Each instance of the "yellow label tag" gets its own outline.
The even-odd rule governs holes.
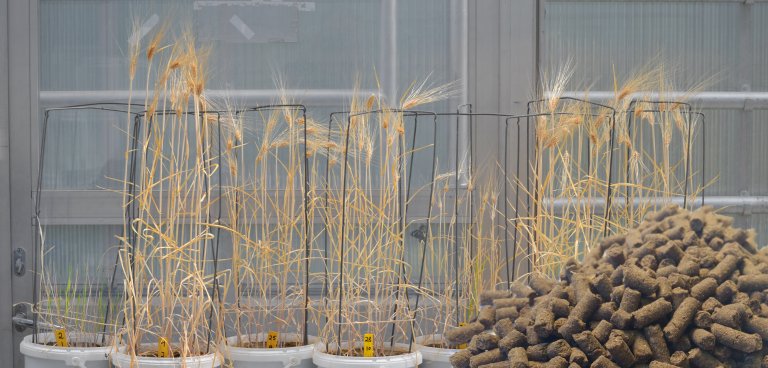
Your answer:
[[[364,342],[363,347],[364,349],[363,354],[364,352],[364,357],[373,357],[374,355],[374,334],[370,333],[368,333],[364,335]]]
[[[266,342],[266,347],[269,348],[276,348],[278,345],[278,332],[274,331],[269,331],[268,334]]]
[[[64,329],[60,329],[54,331],[56,342],[56,346],[63,347],[69,347],[67,337],[66,331]]]
[[[171,356],[170,351],[170,347],[168,343],[167,339],[160,337],[158,341],[158,347],[157,356],[161,358],[170,358]]]
[[[467,344],[465,343],[458,345],[459,350],[460,349],[465,349],[467,348]],[[466,326],[466,323],[464,322],[460,322],[459,324],[459,328],[460,327]]]

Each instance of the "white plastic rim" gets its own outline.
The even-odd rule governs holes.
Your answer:
[[[342,356],[326,353],[326,344],[321,342],[316,344],[313,357],[313,361],[319,368],[354,368],[358,367],[395,368],[413,368],[422,364],[422,355],[415,347],[411,353],[391,356],[377,357],[354,357]],[[405,344],[394,344],[394,347],[400,348],[407,351],[409,345]],[[328,344],[328,348],[332,350],[336,348],[336,344]],[[346,343],[342,343],[342,347],[345,347]]]
[[[444,343],[442,334],[433,334],[431,335],[426,335],[415,338],[415,343],[422,355],[425,363],[429,361],[438,362],[450,363],[450,357],[459,350],[457,349],[441,348],[426,346],[435,343]]]
[[[313,355],[314,345],[319,341],[317,337],[311,336],[308,337],[309,344],[300,346],[292,347],[264,348],[248,348],[235,346],[240,342],[263,342],[266,338],[266,334],[260,333],[240,336],[234,336],[227,338],[227,346],[222,347],[222,353],[236,365],[241,362],[246,363],[259,363],[263,365],[270,363],[276,363],[286,368],[301,366],[303,361],[311,362]],[[298,342],[302,341],[303,336],[295,333],[285,333],[280,335],[279,340],[286,341]]]
[[[415,345],[420,353],[421,352],[423,359],[422,368],[451,368],[450,357],[459,350],[455,349],[441,348],[426,346],[435,343],[444,343],[443,336],[440,334],[432,334],[415,338]]]
[[[24,338],[20,345],[20,351],[25,357],[25,367],[30,368],[52,366],[60,366],[84,368],[87,367],[108,366],[109,356],[112,350],[112,346],[100,347],[63,347],[44,345],[55,341],[55,336],[51,333],[39,333],[37,339],[38,343],[33,342],[33,335],[29,335]],[[96,335],[70,333],[68,337],[70,341],[90,341]]]
[[[213,353],[205,355],[192,357],[180,358],[136,357],[132,365],[132,360],[130,355],[125,353],[124,346],[112,354],[111,359],[115,367],[120,368],[152,368],[156,367],[161,368],[214,368],[219,367],[221,363],[217,353]]]

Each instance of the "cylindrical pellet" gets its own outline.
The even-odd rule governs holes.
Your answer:
[[[716,310],[714,314],[712,314],[712,319],[714,323],[718,323],[732,328],[739,329],[749,314],[751,314],[746,305],[739,303],[726,305]]]
[[[704,329],[696,328],[691,333],[691,339],[695,345],[703,350],[708,351],[713,351],[716,341],[714,335],[710,332]]]
[[[695,316],[694,319],[694,323],[697,327],[702,328],[710,328],[712,323],[712,318],[710,314],[708,312],[704,311],[698,311]]]
[[[716,279],[711,277],[707,277],[695,285],[691,289],[691,296],[701,301],[703,301],[710,297],[714,295],[718,284]]]
[[[548,360],[547,351],[548,343],[541,343],[539,344],[531,345],[526,348],[526,352],[529,360],[543,362]]]
[[[547,361],[544,367],[549,368],[567,368],[568,366],[568,361],[564,358],[560,356],[556,356]]]
[[[478,322],[473,322],[461,327],[457,327],[446,331],[445,336],[447,342],[451,345],[457,345],[469,342],[473,336],[485,330],[485,326]]]
[[[569,363],[573,364],[574,363],[580,366],[585,366],[589,361],[585,353],[581,350],[575,347],[574,346],[571,350],[569,358]]]
[[[571,351],[571,347],[565,339],[559,339],[549,344],[546,349],[547,355],[550,359],[554,358],[556,356],[560,356],[564,358],[569,358]]]
[[[619,336],[615,336],[607,341],[605,345],[606,349],[610,352],[611,358],[614,362],[618,363],[621,367],[629,367],[633,365],[636,360],[629,347],[623,339]]]
[[[566,322],[562,327],[558,329],[558,333],[563,337],[567,339],[572,339],[574,335],[578,333],[583,331],[587,327],[583,321],[573,318],[569,318]]]
[[[480,293],[480,305],[488,305],[492,304],[493,300],[497,299],[506,298],[510,297],[511,293],[509,291],[499,290],[487,290]]]
[[[469,368],[470,364],[470,358],[472,357],[472,353],[467,350],[468,349],[464,349],[457,352],[450,356],[449,361],[454,368]]]
[[[658,281],[636,266],[630,266],[625,269],[624,274],[624,284],[626,286],[639,291],[646,296],[650,296],[654,294],[658,287]]]
[[[528,360],[527,356],[526,349],[522,347],[515,347],[508,352],[508,361],[510,364],[510,368],[528,368]]]
[[[761,274],[757,275],[744,275],[738,277],[738,289],[743,292],[763,291],[768,290],[768,274]]]
[[[634,326],[637,328],[641,328],[650,325],[663,319],[673,311],[672,304],[664,299],[657,299],[657,300],[641,308],[634,312]]]
[[[600,356],[599,358],[594,361],[590,367],[591,368],[620,368],[620,366],[613,362],[605,356]]]
[[[479,354],[471,357],[469,366],[472,368],[477,368],[480,366],[501,361],[504,360],[504,356],[502,352],[498,349],[494,349]]]
[[[499,348],[504,352],[510,351],[517,347],[524,347],[527,343],[527,339],[525,335],[520,332],[516,330],[510,330],[498,343]]]
[[[762,340],[759,334],[749,334],[714,322],[711,329],[712,334],[715,336],[717,342],[730,348],[747,353],[751,353],[762,349]]]
[[[477,321],[483,325],[487,329],[492,327],[495,323],[495,308],[491,306],[484,306],[479,310]]]
[[[600,298],[595,295],[591,293],[586,293],[583,298],[579,300],[575,306],[571,311],[570,318],[575,318],[583,322],[587,322],[595,311],[599,308],[601,302]]]
[[[504,338],[510,332],[515,330],[512,320],[508,319],[499,319],[494,326],[494,331],[500,338]]]
[[[584,331],[573,336],[574,340],[579,347],[591,360],[595,360],[601,356],[607,356],[607,353],[603,347],[590,331]]]
[[[552,311],[555,315],[555,317],[559,318],[564,317],[568,317],[570,313],[570,306],[568,301],[564,299],[558,298],[551,298],[549,302],[551,306]]]
[[[519,315],[519,313],[517,308],[513,306],[509,307],[501,308],[496,308],[496,318],[498,322],[498,320],[509,319],[513,320],[516,319]]]
[[[716,288],[716,297],[721,303],[725,304],[729,304],[734,296],[738,291],[737,284],[730,280],[727,280]]]
[[[515,297],[513,298],[506,298],[494,299],[492,303],[495,308],[500,309],[510,307],[516,307],[518,311],[530,304],[530,299],[526,298],[521,298]]]
[[[698,348],[693,348],[688,354],[689,360],[694,367],[699,368],[724,368],[725,366],[716,358],[710,354]]]
[[[640,307],[642,294],[638,291],[628,287],[626,287],[619,306],[619,309],[629,312],[633,312]]]
[[[612,330],[613,330],[613,325],[609,322],[605,320],[601,320],[598,324],[592,331],[593,334],[597,339],[600,343],[604,344],[608,339]]]
[[[731,274],[735,271],[738,266],[739,261],[738,257],[732,255],[728,255],[712,269],[711,269],[707,277],[712,277],[716,279],[720,283],[731,277]]]
[[[662,331],[660,325],[652,325],[645,327],[644,334],[650,346],[653,353],[654,359],[665,362],[669,362],[670,353]]]
[[[653,358],[654,354],[648,341],[644,336],[638,334],[632,343],[632,351],[638,363],[646,363],[650,362]]]
[[[768,342],[768,318],[765,318],[757,316],[752,316],[746,320],[745,327],[746,330],[751,333],[755,333],[761,336],[764,341]]]
[[[663,362],[655,360],[649,364],[649,368],[679,368],[679,367],[673,364]]]
[[[472,338],[467,348],[474,353],[478,353],[483,351],[490,350],[494,349],[498,347],[499,338],[497,335],[489,333],[480,333]]]
[[[610,322],[617,328],[622,329],[626,329],[630,327],[633,323],[633,317],[632,313],[626,311],[619,308],[612,316]]]
[[[676,341],[685,331],[695,316],[696,311],[700,308],[701,302],[696,299],[688,296],[679,306],[674,312],[672,317],[668,324],[664,328],[664,333],[668,341]]]
[[[545,295],[549,293],[552,289],[554,285],[554,282],[543,275],[538,273],[531,274],[530,283],[530,287],[539,295]]]
[[[695,261],[691,256],[685,255],[681,260],[677,266],[678,272],[685,275],[691,276],[695,276],[699,274],[700,267],[699,263]]]
[[[548,308],[542,306],[537,312],[535,316],[534,323],[533,327],[537,335],[542,338],[547,338],[551,336],[554,332],[554,326],[555,316],[553,312]]]
[[[519,281],[515,281],[510,284],[510,290],[512,294],[518,297],[525,298],[530,298],[534,296],[535,292],[530,286],[526,285]]]
[[[678,367],[688,368],[689,366],[689,362],[688,357],[686,353],[682,351],[677,351],[673,353],[672,353],[670,357],[670,363]],[[686,349],[687,352],[691,349]]]

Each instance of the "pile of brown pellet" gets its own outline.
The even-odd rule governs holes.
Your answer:
[[[731,218],[716,214],[709,206],[690,212],[670,206],[656,212],[649,213],[638,227],[625,234],[607,237],[587,255],[581,265],[572,259],[564,265],[558,283],[533,274],[528,285],[515,282],[509,291],[485,291],[480,298],[481,308],[474,321],[465,326],[448,331],[445,336],[450,344],[469,344],[450,358],[455,368],[538,367],[630,367],[634,366],[702,368],[719,367],[768,367],[768,320],[768,248],[758,251],[754,238],[754,231],[733,228]]]

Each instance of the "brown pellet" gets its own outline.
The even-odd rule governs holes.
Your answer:
[[[679,368],[679,366],[672,364],[654,360],[649,364],[649,368]]]
[[[747,319],[745,324],[745,328],[748,332],[755,333],[761,336],[764,341],[768,342],[768,318],[765,318],[757,316],[752,316]]]
[[[639,308],[640,306],[642,294],[638,291],[628,287],[626,287],[619,306],[620,309],[629,312],[633,312]]]
[[[662,331],[660,325],[651,325],[644,328],[644,334],[647,340],[650,345],[653,355],[654,359],[665,362],[669,362],[670,353]]]
[[[716,297],[721,303],[726,304],[730,303],[732,299],[738,291],[738,287],[732,280],[727,280],[717,287],[716,292]]]
[[[619,309],[613,314],[610,320],[611,324],[612,324],[617,328],[622,329],[626,329],[630,327],[633,323],[633,317],[632,313]]]
[[[555,316],[551,309],[545,307],[541,307],[537,312],[534,321],[533,327],[537,335],[542,338],[547,338],[551,336],[555,331],[554,326]]]
[[[607,341],[614,326],[609,322],[605,320],[601,320],[597,325],[592,331],[592,333],[599,342],[603,344]]]
[[[567,368],[568,366],[568,361],[564,358],[560,356],[556,356],[552,358],[545,364],[545,368]]]
[[[545,276],[538,273],[531,274],[530,283],[530,287],[539,295],[545,295],[549,293],[552,289],[554,285],[554,282]]]
[[[707,277],[699,282],[691,288],[691,296],[701,301],[703,301],[710,297],[714,295],[718,284],[716,279],[711,277]]]
[[[715,337],[712,333],[708,331],[703,329],[698,328],[691,331],[691,339],[695,345],[703,350],[708,351],[712,351],[714,348],[716,342]]]
[[[485,330],[485,326],[478,322],[473,322],[464,326],[451,329],[445,332],[445,337],[447,342],[451,345],[457,345],[469,342],[473,336]]]
[[[515,307],[518,311],[530,304],[530,299],[524,298],[512,297],[514,298],[506,298],[494,299],[492,303],[494,307],[498,309],[510,307]]]
[[[511,307],[499,308],[496,309],[496,320],[512,319],[512,320],[516,319],[519,315],[518,309],[516,307],[512,306]]]
[[[494,326],[494,331],[500,338],[504,338],[510,332],[515,330],[514,325],[511,319],[499,319]]]
[[[613,362],[605,356],[601,356],[593,362],[590,366],[590,368],[621,368],[617,364]]]
[[[762,340],[759,334],[749,334],[714,322],[711,329],[712,334],[715,336],[717,342],[730,348],[747,353],[751,353],[762,349]]]
[[[480,333],[472,338],[467,348],[474,353],[478,353],[483,351],[490,350],[494,349],[498,347],[499,338],[497,335],[489,333]]]
[[[585,353],[581,350],[575,347],[574,346],[571,350],[569,358],[569,363],[574,363],[580,366],[585,366],[589,361]]]
[[[568,358],[571,353],[571,347],[565,339],[559,339],[549,344],[546,349],[547,355],[550,359],[554,358],[555,356],[559,356],[564,358]]]
[[[570,318],[574,318],[585,322],[589,320],[592,315],[599,307],[601,303],[600,298],[590,292],[585,295],[577,302],[575,306],[571,311]]]
[[[498,362],[482,365],[477,368],[507,368],[509,367],[509,363],[505,361],[501,361],[499,362]]]
[[[507,335],[501,339],[498,343],[499,348],[503,351],[510,351],[517,347],[524,347],[527,343],[527,339],[525,335],[520,332],[516,330],[508,331]]]
[[[685,331],[692,321],[695,316],[696,311],[700,308],[701,302],[694,298],[687,296],[674,312],[672,317],[668,324],[663,329],[665,335],[668,341],[676,341]]]
[[[558,333],[563,337],[567,339],[572,339],[575,334],[582,332],[586,328],[586,324],[582,321],[575,318],[569,318],[566,322],[562,327],[558,329]]]
[[[657,280],[636,266],[630,266],[625,269],[624,274],[624,283],[626,286],[639,291],[646,296],[650,296],[654,294],[658,288],[658,284]]]
[[[698,311],[695,316],[694,319],[694,323],[697,327],[702,328],[710,328],[712,323],[712,319],[711,314],[705,311]]]
[[[636,360],[629,347],[626,343],[621,337],[615,336],[607,341],[605,345],[606,349],[610,352],[611,359],[618,364],[623,367],[629,367],[633,365]]]
[[[504,360],[504,356],[502,352],[498,349],[493,349],[473,356],[470,358],[470,362],[469,364],[470,368],[476,368],[480,366],[501,361]]]
[[[632,351],[638,363],[646,363],[650,362],[653,358],[654,354],[648,341],[645,337],[641,335],[637,335],[634,339],[632,345]]]
[[[484,306],[479,310],[477,321],[483,325],[486,329],[489,328],[495,324],[495,308],[491,306]]]
[[[747,308],[744,304],[738,303],[726,305],[716,310],[712,315],[713,322],[733,328],[740,329],[743,322],[749,313]]]
[[[535,295],[535,291],[529,286],[519,281],[515,281],[510,284],[510,290],[514,296],[522,298],[530,298]]]
[[[548,360],[547,351],[548,343],[542,343],[538,344],[532,345],[526,348],[526,352],[529,360],[538,361],[544,362]]]
[[[761,274],[757,275],[744,275],[738,277],[738,289],[743,292],[763,291],[768,290],[768,274]]]
[[[689,367],[689,362],[688,357],[686,353],[682,351],[676,351],[670,355],[670,363],[678,367],[687,368]],[[691,349],[686,349],[687,352]]]
[[[694,367],[699,368],[724,368],[725,366],[716,358],[710,354],[698,348],[693,348],[688,354],[689,360]]]
[[[499,290],[487,290],[480,293],[480,305],[488,305],[492,304],[493,300],[498,299],[507,298],[511,296],[511,294],[509,291]]]
[[[528,360],[527,356],[526,349],[522,347],[516,347],[509,351],[507,355],[508,355],[508,361],[510,364],[510,368],[528,368]]]
[[[720,283],[731,277],[731,274],[735,271],[738,266],[739,258],[733,255],[727,255],[709,272],[708,277],[713,277]]]
[[[653,302],[641,308],[634,312],[634,326],[637,328],[641,328],[650,325],[663,319],[673,311],[672,304],[664,299],[658,299]]]
[[[607,356],[607,353],[604,348],[591,332],[592,331],[584,331],[573,336],[574,339],[579,348],[592,360],[596,360],[599,356]]]
[[[551,306],[552,311],[557,318],[566,317],[570,314],[570,305],[568,301],[564,299],[560,298],[551,298],[549,302]]]
[[[682,259],[677,266],[677,269],[679,273],[689,276],[695,276],[699,274],[700,266],[698,262],[691,257],[686,254]]]
[[[467,350],[468,349],[464,349],[457,352],[450,356],[449,361],[454,368],[470,368],[470,358],[472,357],[472,353]]]

